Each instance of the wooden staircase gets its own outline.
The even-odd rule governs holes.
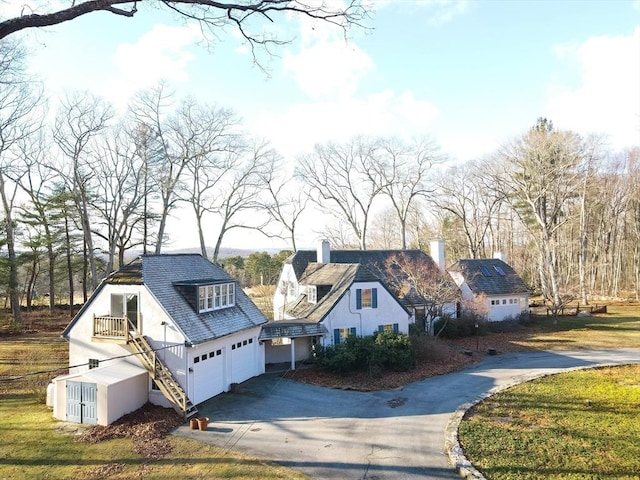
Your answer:
[[[178,414],[182,415],[186,419],[197,416],[198,411],[195,405],[190,401],[185,392],[176,380],[171,372],[157,356],[156,353],[144,337],[134,330],[130,333],[129,344],[135,352],[143,365],[148,370],[159,389],[169,401]]]

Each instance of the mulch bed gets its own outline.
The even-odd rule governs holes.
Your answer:
[[[405,372],[386,372],[379,376],[372,377],[365,371],[351,372],[342,376],[331,373],[317,365],[286,372],[283,376],[302,382],[332,388],[362,391],[370,391],[396,389],[400,388],[407,384],[427,378],[457,371],[480,360],[480,356],[465,354],[462,348],[443,342],[439,342],[437,350],[432,357],[418,361],[414,368]]]
[[[75,439],[79,442],[97,443],[109,439],[130,437],[133,442],[135,452],[148,459],[160,459],[170,452],[172,447],[166,436],[172,429],[185,423],[184,419],[171,409],[165,408],[148,403],[141,408],[124,416],[109,426],[94,425],[88,428]]]

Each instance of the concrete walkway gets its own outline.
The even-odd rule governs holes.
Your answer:
[[[445,448],[445,430],[452,415],[459,406],[478,398],[495,388],[525,381],[542,374],[559,372],[569,368],[607,364],[640,363],[640,349],[539,352],[488,356],[480,363],[458,372],[428,379],[410,384],[401,389],[375,392],[359,392],[336,390],[304,384],[269,374],[254,378],[241,385],[238,392],[219,395],[200,406],[200,415],[211,417],[208,431],[191,430],[188,426],[179,427],[175,432],[225,449],[235,449],[299,470],[315,479],[394,479],[458,479],[458,475],[449,463]]]

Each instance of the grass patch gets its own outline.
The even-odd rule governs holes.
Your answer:
[[[563,316],[558,318],[557,324],[554,324],[553,319],[548,317],[539,317],[531,327],[525,327],[530,332],[522,339],[521,343],[538,349],[550,349],[565,348],[569,349],[582,348],[635,348],[640,347],[640,306],[619,306],[613,305],[608,307],[609,313],[583,317],[575,316]]]
[[[459,441],[471,462],[491,480],[522,479],[637,479],[640,466],[640,365],[583,370],[550,376],[513,387],[489,398],[474,407],[459,426]]]
[[[75,441],[74,425],[55,421],[49,408],[44,405],[47,383],[56,373],[39,375],[11,381],[6,379],[27,373],[67,366],[68,344],[57,335],[39,335],[5,336],[0,338],[0,443],[0,479],[101,479],[159,479],[178,478],[182,479],[229,478],[236,480],[261,478],[268,479],[306,479],[304,475],[284,467],[238,453],[227,451],[192,440],[170,436],[172,451],[162,459],[149,459],[135,453],[132,438],[119,438],[93,444]],[[60,425],[71,427],[71,433],[62,431]]]

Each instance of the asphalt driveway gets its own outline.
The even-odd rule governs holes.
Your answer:
[[[450,418],[459,406],[474,400],[495,388],[522,382],[545,373],[554,373],[568,368],[606,364],[640,363],[640,349],[586,351],[541,352],[488,356],[480,363],[458,372],[413,383],[400,389],[375,392],[360,392],[336,390],[285,380],[273,374],[266,374],[243,383],[238,392],[219,395],[199,406],[201,415],[210,417],[210,425],[207,431],[190,430],[188,426],[179,427],[174,434],[186,436],[226,449],[234,449],[299,470],[316,479],[394,479],[458,479],[458,475],[450,465],[444,447],[445,439],[444,432]]]

